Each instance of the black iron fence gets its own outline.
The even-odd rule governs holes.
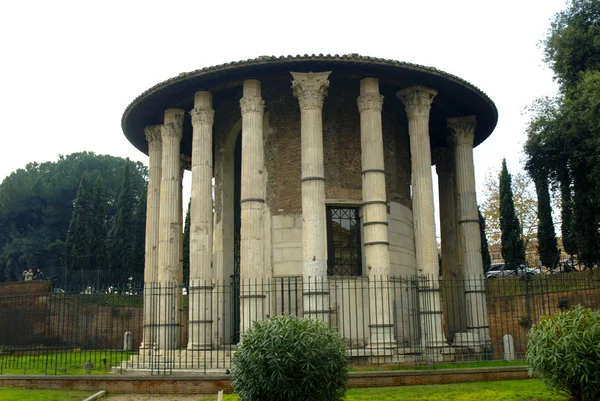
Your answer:
[[[597,270],[562,274],[540,274],[488,279],[482,277],[460,280],[427,280],[419,278],[331,278],[307,284],[298,276],[261,281],[221,283],[195,282],[187,286],[169,284],[125,285],[74,291],[57,290],[50,281],[19,282],[0,285],[0,374],[50,374],[128,372],[135,371],[153,374],[170,374],[179,371],[222,372],[231,367],[231,357],[241,333],[255,320],[277,315],[289,315],[322,319],[346,339],[350,361],[357,368],[385,365],[412,368],[430,368],[454,363],[482,361],[511,361],[524,359],[528,330],[540,317],[580,304],[600,310],[600,275]]]

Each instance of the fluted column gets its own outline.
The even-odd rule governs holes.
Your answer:
[[[303,219],[302,232],[303,254],[303,312],[305,317],[314,317],[329,323],[330,316],[329,297],[329,287],[327,273],[327,246],[326,223],[325,188],[323,148],[322,108],[325,95],[329,84],[328,77],[331,72],[307,73],[290,72],[293,78],[292,87],[295,95],[298,99],[301,113],[301,169],[302,215]]]
[[[360,81],[360,95],[358,99],[358,106],[360,114],[361,138],[362,172],[363,224],[365,259],[369,274],[370,298],[370,346],[381,352],[393,348],[392,316],[389,302],[388,283],[390,271],[390,264],[388,232],[387,209],[381,111],[382,113],[383,97],[379,92],[379,84],[376,78],[366,78]]]
[[[408,130],[410,138],[412,198],[412,204],[417,271],[422,278],[419,288],[420,318],[423,345],[427,347],[440,347],[447,344],[443,333],[441,304],[439,290],[439,266],[435,228],[433,188],[431,170],[431,156],[429,132],[429,126],[430,108],[437,91],[421,86],[413,86],[398,91],[397,95],[404,104],[408,119]]]
[[[165,111],[164,124],[161,129],[162,143],[162,153],[160,199],[160,217],[158,263],[158,281],[160,286],[159,305],[158,313],[159,318],[157,343],[161,349],[172,349],[176,347],[179,336],[178,291],[180,291],[178,282],[180,261],[181,219],[181,199],[179,190],[181,183],[180,160],[180,146],[183,124],[183,110],[177,109],[169,109]]]
[[[214,118],[214,111],[212,107],[212,93],[203,91],[195,93],[194,108],[190,113],[192,117],[193,134],[192,143],[192,177],[190,221],[190,263],[189,298],[188,349],[212,349],[212,282],[213,278],[212,259],[213,212],[212,195],[212,178],[213,174],[212,157],[212,130]]]
[[[445,295],[445,305],[444,312],[448,337],[453,338],[455,333],[465,329],[464,318],[464,292],[462,284],[462,274],[459,267],[455,201],[454,166],[453,153],[447,148],[437,148],[433,156],[438,177],[440,225],[441,243],[442,273],[444,277]]]
[[[488,322],[482,259],[480,230],[476,196],[473,156],[473,143],[476,125],[476,116],[458,118],[448,118],[448,127],[451,131],[454,144],[454,149],[456,168],[456,185],[459,201],[458,229],[463,240],[463,276],[465,280],[465,294],[467,325],[467,333],[469,333],[469,341],[484,343],[488,341]]]
[[[155,305],[157,301],[154,291],[158,277],[158,260],[159,226],[160,196],[161,170],[162,142],[160,125],[145,127],[145,134],[148,144],[148,149],[149,161],[147,195],[146,218],[145,253],[144,276],[144,299],[143,310],[144,314],[143,327],[143,341],[139,348],[153,348],[155,344],[155,326],[157,317]]]
[[[179,266],[177,274],[177,282],[181,288],[181,289],[175,292],[178,317],[179,322],[181,319],[180,313],[183,309],[183,286],[187,283],[184,283],[183,276],[184,254],[184,221],[185,217],[183,211],[183,181],[185,170],[190,168],[191,159],[182,153],[180,155],[180,165],[179,188],[179,226],[178,230],[180,234],[179,249]],[[176,339],[176,349],[181,346],[180,342],[181,338],[179,335]]]
[[[261,96],[261,82],[256,80],[246,80],[243,84],[243,96],[240,102],[242,118],[242,146],[241,189],[240,266],[240,281],[241,333],[245,332],[253,322],[263,320],[266,314],[265,293],[267,286],[264,264],[263,253],[264,248],[263,239],[263,210],[265,193],[263,172],[264,168],[263,125],[264,102]]]

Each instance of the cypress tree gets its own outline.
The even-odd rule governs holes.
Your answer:
[[[598,208],[598,203],[596,191],[591,182],[588,169],[575,167],[573,176],[575,189],[573,198],[574,212],[574,222],[577,229],[574,232],[578,254],[578,260],[584,264],[587,268],[591,268],[600,261],[599,237],[598,228],[599,215]]]
[[[121,277],[129,277],[132,271],[133,251],[133,237],[132,232],[135,226],[134,211],[135,206],[131,186],[130,161],[128,161],[125,165],[121,187],[116,206],[116,215],[114,228],[111,239],[110,253],[111,267],[112,271],[121,275]]]
[[[572,256],[577,252],[576,240],[574,233],[574,223],[573,204],[570,177],[566,168],[562,173],[560,181],[561,205],[561,232],[564,251]]]
[[[183,278],[185,284],[189,283],[190,261],[190,217],[191,199],[190,199],[187,210],[185,219],[183,239]]]
[[[540,260],[545,267],[552,268],[558,261],[558,252],[556,236],[552,216],[552,209],[551,207],[547,176],[543,170],[539,170],[535,176],[535,184],[538,201],[538,249]]]
[[[90,233],[90,269],[104,270],[107,269],[108,264],[107,241],[106,208],[106,202],[104,188],[104,181],[102,176],[98,176],[94,185],[92,203]]]
[[[137,280],[142,280],[143,278],[145,257],[145,244],[146,224],[147,190],[142,190],[141,195],[136,208],[135,217],[135,226],[133,240],[133,271]]]
[[[90,191],[87,173],[84,173],[81,178],[75,201],[66,241],[66,256],[67,266],[70,271],[76,271],[88,269],[90,265],[90,238],[91,208]]]
[[[483,264],[484,271],[488,271],[491,264],[491,260],[487,238],[486,233],[486,224],[485,219],[482,214],[478,206],[478,211],[480,227],[481,245],[482,260]]]
[[[502,165],[502,169],[499,182],[500,210],[501,246],[502,255],[507,266],[516,268],[525,263],[525,251],[523,242],[521,238],[521,231],[520,224],[515,212],[512,185],[512,179],[510,173],[508,172],[505,159],[503,159]]]

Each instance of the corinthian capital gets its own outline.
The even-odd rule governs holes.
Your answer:
[[[212,125],[214,121],[214,109],[206,107],[208,108],[201,107],[203,108],[194,108],[190,113],[192,120],[192,125],[200,124],[205,123]]]
[[[162,137],[176,137],[181,138],[183,129],[184,111],[180,109],[166,109],[164,116],[164,124],[161,130]]]
[[[299,99],[300,108],[322,108],[324,98],[326,95],[329,85],[328,76],[330,75],[331,71],[315,73],[314,72],[304,73],[290,72],[293,78],[292,87],[295,96]]]
[[[476,118],[474,115],[471,116],[455,118],[447,118],[447,125],[451,133],[452,139],[455,145],[468,145],[473,146],[474,135],[477,123]]]
[[[154,125],[145,127],[144,131],[146,139],[148,143],[150,150],[156,149],[160,149],[162,144],[161,131],[161,125]]]
[[[383,101],[384,97],[377,93],[364,93],[358,97],[357,104],[358,102],[359,113],[367,110],[381,111],[382,109]]]
[[[245,96],[240,99],[240,103],[241,113],[243,115],[247,113],[253,112],[264,113],[264,100],[259,96]]]
[[[431,105],[435,96],[437,95],[437,91],[420,85],[416,85],[401,90],[397,92],[397,96],[401,100],[405,107],[406,112],[409,119],[418,118],[429,118]]]

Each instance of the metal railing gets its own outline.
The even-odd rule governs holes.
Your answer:
[[[289,315],[322,319],[346,339],[350,361],[356,368],[387,365],[410,368],[431,368],[453,363],[481,361],[506,361],[524,359],[529,328],[543,316],[580,304],[596,309],[600,309],[600,273],[595,270],[581,272],[487,279],[482,278],[433,280],[414,277],[380,278],[356,277],[333,277],[306,283],[299,276],[260,281],[234,281],[226,284],[197,282],[187,286],[170,283],[149,283],[145,287],[129,285],[86,291],[65,292],[34,282],[17,283],[9,288],[0,286],[0,374],[60,374],[140,371],[151,374],[171,374],[180,371],[206,373],[229,370],[236,341],[253,321],[277,315]],[[35,291],[27,290],[32,284],[37,286]]]

